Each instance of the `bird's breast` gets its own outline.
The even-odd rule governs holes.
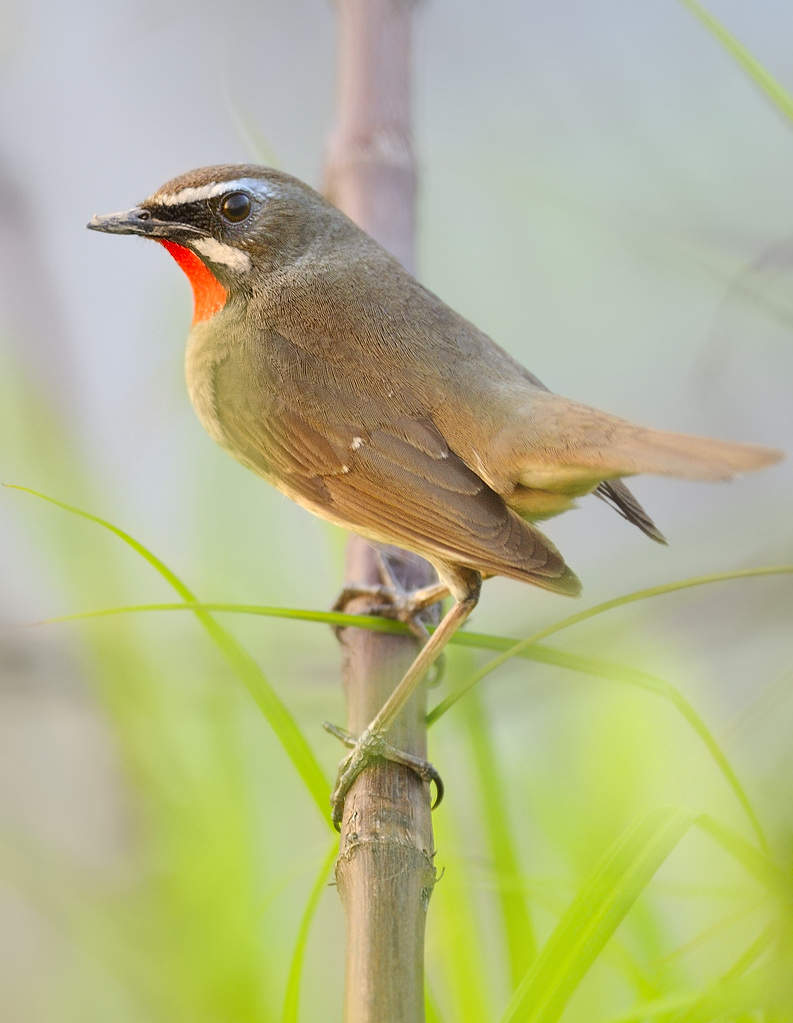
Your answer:
[[[194,324],[188,336],[185,359],[186,380],[190,399],[201,423],[213,439],[224,447],[228,446],[221,419],[218,389],[218,375],[220,367],[233,356],[233,343],[222,329],[218,329],[219,324],[213,320]]]
[[[201,423],[214,440],[242,463],[284,491],[285,468],[282,462],[291,445],[284,417],[286,384],[273,369],[268,332],[250,332],[244,317],[234,316],[234,307],[230,304],[211,321],[194,325],[189,335],[186,354],[186,376],[190,398]]]

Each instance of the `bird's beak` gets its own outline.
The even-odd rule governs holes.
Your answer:
[[[147,235],[154,235],[158,234],[157,228],[164,226],[157,221],[150,211],[140,207],[136,207],[130,210],[101,216],[95,215],[86,226],[90,229],[106,233]]]
[[[177,239],[186,236],[202,236],[208,233],[193,225],[185,224],[177,221],[160,219],[155,213],[143,206],[139,206],[130,210],[101,216],[97,215],[86,225],[88,229],[114,234],[130,234],[156,238]]]

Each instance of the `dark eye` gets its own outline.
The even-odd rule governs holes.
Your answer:
[[[245,220],[249,216],[252,206],[249,196],[243,192],[235,192],[225,196],[222,200],[220,206],[220,211],[224,218],[233,223],[239,223]]]

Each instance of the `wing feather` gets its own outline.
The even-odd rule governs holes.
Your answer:
[[[541,532],[515,514],[491,488],[451,450],[431,421],[402,416],[388,419],[388,410],[367,400],[367,422],[327,422],[309,416],[270,392],[269,408],[236,410],[229,416],[229,401],[220,403],[225,444],[235,456],[312,511],[369,538],[410,549],[433,561],[463,564],[485,574],[505,575],[563,593],[578,593],[580,584],[552,543]]]

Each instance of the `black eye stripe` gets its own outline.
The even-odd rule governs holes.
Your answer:
[[[222,225],[235,225],[247,219],[253,209],[253,202],[248,194],[240,189],[209,198],[199,199],[183,203],[165,203],[161,204],[154,202],[145,207],[161,222],[180,223],[193,226],[210,233],[217,233],[219,218]]]
[[[207,201],[194,202],[179,204],[154,204],[148,208],[159,221],[179,223],[195,226],[209,232],[214,218],[211,210]]]

